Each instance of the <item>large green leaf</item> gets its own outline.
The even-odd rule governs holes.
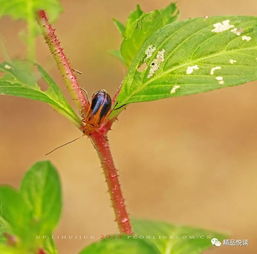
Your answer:
[[[112,237],[104,239],[98,242],[92,244],[87,247],[82,251],[81,250],[80,254],[135,254],[160,254],[156,247],[148,243],[142,239],[134,239],[133,236],[112,236]]]
[[[21,193],[24,199],[30,207],[33,212],[33,219],[37,222],[39,230],[38,231],[42,234],[46,234],[52,232],[59,220],[60,216],[62,203],[61,192],[61,186],[59,177],[57,172],[54,166],[48,161],[41,161],[43,162],[38,162],[34,165],[31,168],[26,174],[22,182],[21,187]]]
[[[221,242],[225,236],[221,234],[205,230],[194,228],[187,227],[183,226],[177,226],[169,224],[164,222],[160,222],[144,220],[133,220],[133,228],[136,235],[140,238],[145,238],[148,242],[157,247],[161,254],[198,254],[202,253],[206,249],[212,247],[211,239],[216,238]]]
[[[31,64],[25,61],[14,61],[12,62],[4,62],[0,64],[0,72],[4,72],[6,75],[0,79],[0,95],[10,95],[22,97],[42,101],[47,103],[51,106],[57,111],[62,114],[67,118],[71,120],[75,125],[79,127],[81,123],[81,121],[68,103],[64,97],[57,84],[53,80],[40,65],[34,65],[38,68],[38,73],[36,74],[33,73]],[[43,91],[37,83],[37,79],[42,78],[46,82],[48,86],[47,90]]]
[[[129,69],[127,76],[123,82],[112,117],[118,114],[121,107],[130,103],[148,101],[177,96],[189,95],[221,88],[243,84],[257,79],[257,17],[233,16],[235,17],[224,17],[196,18],[170,24],[157,31],[146,41],[134,60]]]
[[[12,188],[8,186],[0,186],[0,222],[1,224],[10,226],[11,230],[16,234],[19,236],[25,236],[27,231],[28,232],[31,225],[31,220],[32,216],[31,211],[23,199],[21,195],[17,191]]]
[[[142,46],[146,39],[156,31],[167,24],[171,23],[171,22],[175,21],[178,15],[178,11],[175,4],[172,3],[163,9],[153,11],[148,13],[144,13],[141,9],[139,5],[137,6],[136,10],[131,13],[126,23],[126,27],[122,25],[119,21],[115,20],[115,23],[122,35],[123,39],[120,50],[123,61],[129,66]]]
[[[47,161],[36,163],[26,174],[21,185],[21,190],[19,192],[8,186],[0,186],[0,253],[27,254],[39,253],[39,249],[44,249],[50,254],[58,254],[52,236],[53,230],[59,220],[61,209],[61,190],[59,176],[52,164]],[[8,246],[8,237],[3,235],[3,233],[7,233],[10,237],[10,239],[14,239],[15,243],[14,247]]]
[[[192,254],[199,254],[212,246],[211,239],[215,238],[222,242],[225,236],[215,232],[190,227],[170,225],[169,223],[144,220],[133,220],[133,226],[134,236],[111,236],[111,237],[92,244],[84,249],[80,254],[110,254],[108,253],[117,254]]]

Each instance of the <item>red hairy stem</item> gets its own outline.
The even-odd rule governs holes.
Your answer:
[[[118,224],[119,230],[121,234],[132,234],[132,230],[128,214],[126,208],[119,181],[117,169],[115,167],[110,149],[107,137],[105,133],[97,132],[93,132],[90,137],[93,143],[101,161],[102,166],[107,183],[109,191],[111,198],[112,204],[115,214],[116,220]]]
[[[44,10],[40,10],[38,13],[38,21],[42,28],[45,40],[48,45],[51,52],[54,57],[58,67],[64,77],[67,87],[72,97],[78,104],[81,110],[82,116],[85,116],[87,111],[89,107],[89,103],[87,99],[84,95],[82,90],[79,85],[73,69],[70,65],[69,61],[65,54],[63,49],[55,33],[55,30],[49,22],[46,14]]]
[[[80,126],[83,132],[90,137],[98,153],[101,162],[111,198],[116,220],[121,234],[132,234],[132,230],[128,214],[126,208],[119,181],[117,169],[115,167],[109,146],[108,140],[106,135],[115,119],[111,121],[106,121],[102,126],[92,129],[91,125],[85,122],[85,126]],[[45,39],[51,52],[54,57],[59,69],[65,78],[66,84],[72,96],[78,103],[81,109],[82,117],[84,120],[91,105],[84,95],[77,81],[74,71],[71,67],[62,47],[61,48],[60,42],[55,34],[55,30],[48,21],[45,11],[41,10],[38,14],[39,23],[42,27]],[[40,249],[38,254],[44,254],[44,250]],[[118,91],[112,100],[115,101],[118,94]],[[90,128],[86,128],[90,126]]]

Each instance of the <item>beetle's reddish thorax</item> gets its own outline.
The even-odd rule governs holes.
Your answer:
[[[101,125],[108,115],[111,109],[112,103],[111,97],[109,95],[105,90],[101,90],[96,93],[93,96],[89,111],[88,112],[85,121],[86,125],[86,129],[94,129],[101,126]]]

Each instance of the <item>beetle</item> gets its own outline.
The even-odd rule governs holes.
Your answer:
[[[91,104],[85,120],[86,124],[90,125],[93,127],[99,127],[103,121],[110,112],[112,107],[112,100],[109,94],[103,89],[101,90],[100,90],[93,95]]]

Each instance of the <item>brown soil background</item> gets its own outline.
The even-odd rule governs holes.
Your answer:
[[[225,89],[198,95],[131,105],[123,113],[110,134],[111,143],[130,214],[135,217],[162,220],[173,223],[195,226],[230,233],[232,238],[249,239],[249,247],[228,247],[217,248],[207,252],[215,254],[241,254],[257,252],[257,222],[256,218],[257,210],[256,194],[257,164],[257,82],[238,87]],[[69,122],[42,103],[19,98],[1,96],[0,104],[0,183],[18,186],[23,174],[35,161],[49,159],[56,165],[60,173],[63,185],[64,205],[62,218],[57,230],[57,235],[89,236],[99,236],[117,232],[106,186],[97,156],[88,139],[84,138],[58,151],[46,158],[44,154],[52,148],[81,135]],[[119,46],[120,38],[110,18],[115,17],[123,21],[138,2],[146,11],[166,6],[170,2],[165,0],[153,1],[118,0],[70,1],[63,1],[64,11],[56,25],[59,37],[74,67],[84,73],[79,78],[82,85],[91,94],[95,91],[105,87],[112,95],[126,72],[118,61],[106,52]],[[210,15],[257,15],[257,0],[218,0],[214,1],[200,0],[177,0],[181,13],[181,19],[192,17]],[[25,47],[16,34],[24,24],[5,18],[0,20],[0,30],[12,58],[24,56]],[[39,38],[38,54],[41,62],[61,84],[61,79],[56,70],[55,65],[42,39]],[[76,253],[92,240],[57,240],[61,254]]]

